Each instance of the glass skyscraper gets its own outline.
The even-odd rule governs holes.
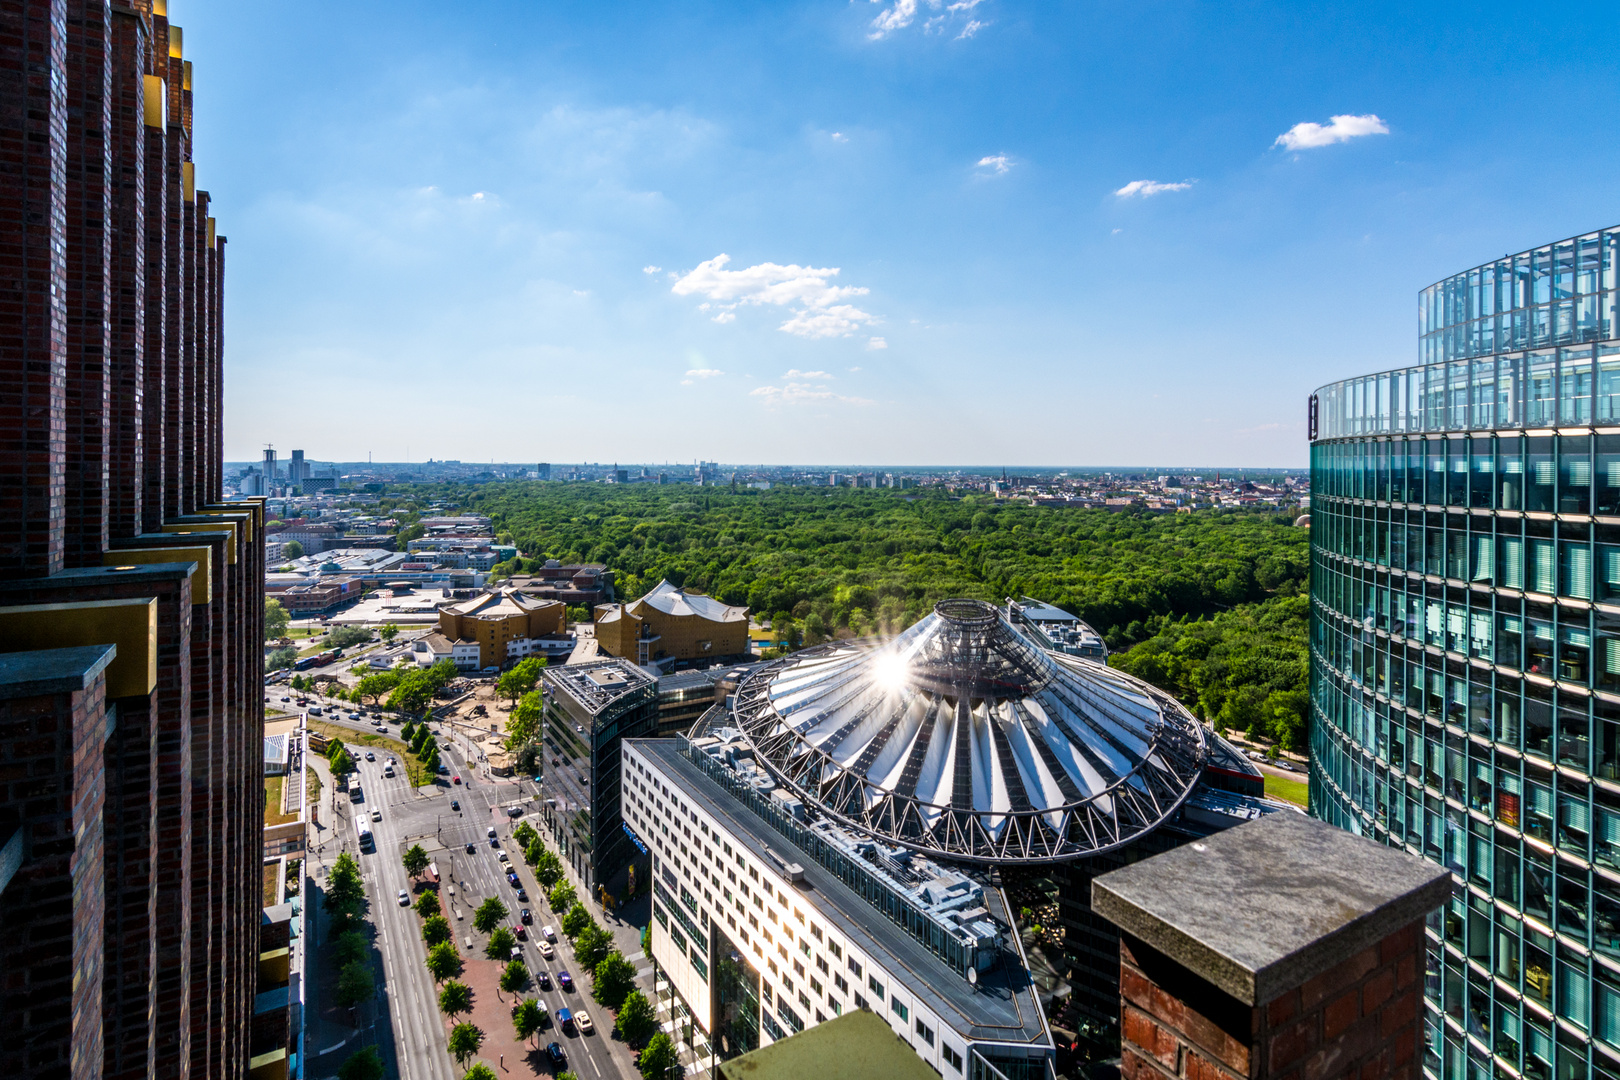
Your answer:
[[[1443,1080],[1522,1076],[1543,1080],[1620,1076],[1620,316],[1619,227],[1539,247],[1450,277],[1421,292],[1419,364],[1321,387],[1310,401],[1312,485],[1312,811],[1331,823],[1441,862],[1456,876],[1454,899],[1430,921],[1425,1070]]]

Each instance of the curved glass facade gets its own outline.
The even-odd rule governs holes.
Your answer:
[[[1334,824],[1443,863],[1456,877],[1451,906],[1431,920],[1425,1071],[1448,1080],[1496,1076],[1567,1080],[1620,1076],[1620,345],[1611,302],[1616,232],[1605,231],[1510,257],[1436,284],[1422,294],[1422,366],[1342,382],[1318,390],[1312,460],[1312,812]]]

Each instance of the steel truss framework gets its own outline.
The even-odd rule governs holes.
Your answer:
[[[1118,847],[1153,829],[1180,807],[1202,772],[1208,752],[1201,725],[1171,698],[1129,676],[1041,649],[985,603],[948,600],[899,640],[910,640],[904,689],[886,694],[877,687],[883,676],[874,671],[896,643],[843,642],[802,651],[758,670],[738,689],[731,719],[755,748],[757,759],[785,786],[830,817],[877,839],[950,859],[992,864],[1061,862]],[[993,809],[964,797],[963,778],[975,763],[967,729],[975,723],[987,728],[1005,799]],[[952,800],[948,803],[923,801],[915,792],[916,779],[937,726],[957,726],[936,735],[954,749]],[[902,739],[910,753],[889,752],[899,781],[878,783],[867,772],[909,710],[920,718]],[[780,680],[819,666],[830,674],[780,712]],[[1071,754],[1066,765],[1039,732],[1031,701],[1047,719],[1060,716]],[[1026,781],[1030,772],[1044,773],[1064,801],[1055,803]],[[1043,761],[1037,769],[1014,764],[1013,740]],[[842,761],[835,754],[852,736],[863,749]],[[806,735],[836,718],[839,724],[814,742]]]

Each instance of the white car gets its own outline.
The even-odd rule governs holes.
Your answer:
[[[549,942],[541,941],[538,946],[542,957],[548,961],[554,959],[555,951],[553,945]]]
[[[374,821],[379,821],[383,818],[379,809],[373,809],[371,812],[371,819]]]
[[[410,902],[408,894],[406,890],[402,889],[399,890],[397,895],[400,906],[409,906]]]
[[[508,862],[508,857],[506,852],[500,851],[497,856],[498,860],[503,863]]]
[[[581,1034],[586,1035],[594,1034],[594,1024],[590,1017],[585,1012],[577,1012],[573,1014],[575,1022]]]
[[[541,934],[546,941],[552,943],[556,943],[557,936],[553,928],[548,925],[542,927]]]

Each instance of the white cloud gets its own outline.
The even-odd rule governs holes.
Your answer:
[[[1327,125],[1305,122],[1297,124],[1276,139],[1273,145],[1280,145],[1290,150],[1297,150],[1323,147],[1361,136],[1389,133],[1388,124],[1374,114],[1361,115],[1334,115]]]
[[[707,379],[717,377],[724,375],[723,370],[708,368],[690,369],[685,373],[688,378],[696,378]]]
[[[1133,181],[1120,188],[1115,190],[1114,194],[1122,198],[1141,197],[1149,197],[1162,193],[1188,190],[1196,181],[1190,179],[1182,182],[1162,182],[1151,180],[1139,180]]]
[[[652,275],[660,272],[662,268],[654,265],[650,265],[643,267],[642,272],[645,274]]]
[[[764,263],[738,270],[724,269],[731,257],[722,253],[676,280],[671,292],[683,296],[695,295],[708,298],[699,310],[707,310],[711,301],[724,309],[713,321],[724,323],[734,320],[734,309],[743,305],[799,305],[779,328],[783,332],[809,338],[844,336],[878,320],[874,316],[842,301],[869,293],[866,287],[835,285],[829,280],[839,274],[839,268],[820,268]]]
[[[928,9],[935,13],[923,20],[921,30],[924,35],[941,34],[946,33],[946,25],[966,18],[966,22],[955,40],[970,38],[990,23],[968,18],[969,14],[986,0],[922,0]],[[868,39],[878,40],[910,26],[915,22],[919,12],[919,0],[872,0],[872,2],[887,5],[872,21]]]
[[[880,350],[888,348],[885,338],[879,336],[869,337],[866,347],[869,350]],[[857,368],[851,370],[860,370]]]
[[[857,373],[863,370],[860,366],[856,366],[848,369],[849,372],[853,373]]]
[[[735,321],[735,314],[730,311],[723,311],[713,317],[712,321],[723,325]]]
[[[689,386],[694,385],[694,380],[690,379],[683,379],[680,381],[680,385],[685,386]]]
[[[848,140],[847,136],[840,132],[833,132],[831,135],[831,139],[836,142],[847,142]]]
[[[797,382],[789,382],[782,386],[762,386],[750,391],[750,396],[762,397],[768,407],[819,402],[835,402],[854,405],[869,405],[874,403],[868,399],[836,394],[821,386]]]
[[[976,164],[977,167],[991,168],[998,174],[1006,174],[1012,165],[1005,154],[998,155],[982,157]]]
[[[917,0],[895,0],[892,7],[884,11],[872,21],[873,31],[868,35],[870,39],[877,40],[896,30],[909,26],[916,16]]]
[[[797,369],[791,369],[781,376],[784,379],[799,379],[803,380],[814,379],[832,379],[836,377],[827,372],[818,370],[810,371],[801,371]]]
[[[1123,232],[1123,228],[1115,228],[1111,231],[1111,235],[1117,235]]]

